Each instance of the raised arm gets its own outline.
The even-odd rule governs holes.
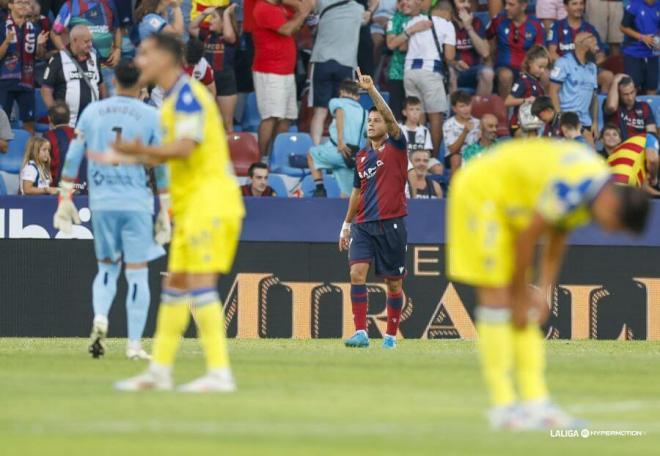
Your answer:
[[[387,126],[388,133],[392,138],[397,139],[401,136],[401,131],[395,117],[390,108],[376,88],[372,78],[368,75],[363,75],[358,67],[357,71],[358,81],[360,88],[367,91],[373,102],[375,107],[382,116]]]
[[[237,42],[237,32],[234,28],[234,16],[237,5],[238,4],[234,3],[227,7],[223,13],[223,36],[224,40],[228,43],[233,44]]]

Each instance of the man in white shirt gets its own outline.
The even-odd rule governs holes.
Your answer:
[[[444,77],[449,66],[454,64],[456,39],[455,30],[451,22],[443,18],[434,15],[430,18],[426,15],[421,13],[421,0],[410,0],[403,5],[403,12],[411,17],[403,33],[408,40],[408,50],[406,56],[404,71],[404,85],[407,96],[414,96],[422,100],[424,111],[428,117],[434,149],[438,151],[442,137],[442,125],[444,114],[448,108]],[[441,0],[435,9],[442,9],[448,6],[448,2]]]

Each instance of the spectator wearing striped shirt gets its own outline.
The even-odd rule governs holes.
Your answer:
[[[51,156],[50,167],[51,181],[52,185],[56,187],[59,183],[62,167],[64,164],[69,145],[74,136],[74,130],[69,124],[70,111],[65,101],[59,100],[54,103],[48,110],[48,117],[51,128],[42,135],[51,144]]]
[[[615,125],[620,129],[623,142],[632,136],[647,132],[657,134],[656,120],[652,109],[648,103],[636,100],[637,92],[634,81],[627,74],[618,74],[615,78],[607,97],[603,104],[604,122]]]

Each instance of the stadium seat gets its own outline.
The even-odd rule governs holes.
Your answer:
[[[373,103],[368,93],[366,92],[361,92],[360,95],[360,99],[359,101],[361,105],[362,105],[364,109],[370,109],[373,105]],[[389,92],[383,91],[381,94],[383,98],[386,103],[389,103],[390,95],[389,97]]]
[[[0,196],[2,196],[7,195],[7,191],[6,186],[4,180],[0,174]]]
[[[9,143],[9,145],[7,153],[3,155],[0,154],[0,170],[15,174],[19,174],[24,154],[25,146],[31,135],[27,131],[19,129],[13,129],[14,138]]]
[[[260,123],[261,119],[258,108],[257,103],[256,96],[255,92],[252,92],[247,95],[245,104],[246,103],[244,111],[243,118],[241,122],[241,126],[243,131],[256,131]]]
[[[282,177],[274,174],[270,174],[268,180],[268,184],[272,187],[276,194],[276,197],[280,197],[287,198],[288,196],[288,192],[286,186]]]
[[[295,155],[302,156],[297,159],[302,162],[305,158],[309,150],[313,145],[310,135],[306,133],[280,133],[275,139],[270,157],[270,165],[271,172],[276,173],[284,174],[295,177],[302,177],[309,173],[308,169],[291,166],[290,156]]]
[[[331,175],[325,174],[323,176],[323,181],[327,194],[327,198],[340,198],[341,193],[335,178]],[[302,181],[300,185],[303,192],[304,197],[311,197],[315,189],[315,185],[313,177],[311,175],[307,175]]]
[[[660,96],[656,95],[641,95],[637,97],[637,101],[644,101],[649,104],[657,121],[658,121],[660,114]]]
[[[257,141],[255,137],[252,133],[242,132],[234,132],[227,135],[231,159],[237,176],[247,176],[248,170],[251,164],[260,160],[260,155]]]
[[[498,136],[504,136],[509,135],[509,130],[507,110],[501,97],[497,95],[490,95],[485,97],[477,96],[473,97],[472,108],[472,115],[480,119],[484,114],[489,113],[494,114],[498,120],[498,125],[497,132]]]

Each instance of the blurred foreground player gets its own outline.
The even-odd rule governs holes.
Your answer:
[[[149,146],[137,141],[115,143],[116,157],[124,160],[138,160],[146,164],[167,162],[170,174],[174,229],[169,254],[168,275],[164,282],[154,342],[153,361],[145,373],[115,384],[116,389],[123,391],[172,388],[172,369],[181,338],[188,326],[192,312],[206,360],[207,374],[178,389],[183,392],[230,392],[236,389],[228,358],[224,319],[217,289],[218,275],[231,269],[240,234],[244,208],[238,184],[234,176],[224,132],[215,100],[204,86],[184,74],[182,68],[182,44],[178,38],[167,33],[153,34],[141,43],[135,62],[142,71],[142,82],[157,84],[165,89],[166,95],[162,108],[161,117],[165,133],[162,146]]]
[[[408,162],[406,140],[391,110],[375,87],[371,76],[362,76],[358,68],[358,83],[363,90],[367,90],[375,106],[369,110],[367,127],[368,145],[356,154],[354,185],[350,198],[347,213],[340,233],[339,250],[349,250],[352,306],[356,333],[344,343],[349,347],[368,347],[367,320],[368,302],[366,280],[370,265],[373,261],[376,275],[383,277],[387,287],[387,328],[382,348],[395,348],[403,301],[402,283],[406,272],[407,233],[404,217],[408,214],[405,192]]]
[[[125,261],[125,275],[128,285],[126,308],[128,327],[128,341],[126,356],[132,359],[150,359],[140,344],[151,300],[147,263],[165,254],[164,249],[154,241],[154,199],[145,166],[130,164],[117,166],[88,162],[90,205],[96,257],[98,262],[98,272],[93,283],[93,301],[94,317],[89,350],[94,358],[104,355],[106,338],[108,331],[108,315],[116,293],[118,277],[121,271],[121,261]],[[160,144],[160,129],[158,111],[136,99],[140,95],[139,71],[132,62],[121,61],[115,71],[116,96],[90,104],[79,118],[74,140],[70,144],[62,171],[59,205],[54,217],[54,226],[66,234],[71,232],[73,223],[80,223],[77,210],[72,200],[81,162],[87,150],[106,151],[117,138],[137,139],[150,144]],[[156,168],[157,183],[161,200],[161,207],[156,226],[156,239],[160,245],[170,241],[171,229],[167,211],[169,198],[167,191],[166,171],[162,165]]]
[[[607,164],[597,155],[579,143],[544,139],[511,140],[495,148],[491,153],[472,161],[455,175],[448,197],[448,275],[450,279],[476,287],[478,306],[476,314],[482,370],[491,396],[492,408],[489,414],[492,427],[503,429],[521,430],[577,427],[579,422],[563,412],[550,401],[544,374],[545,361],[543,337],[539,327],[548,317],[549,306],[544,296],[556,281],[566,246],[567,235],[573,229],[592,220],[608,231],[626,231],[638,234],[644,230],[649,208],[648,196],[637,188],[614,185]],[[531,286],[529,274],[534,262],[536,244],[542,240],[543,246],[538,265],[538,289]],[[514,388],[513,370],[518,385],[519,403]]]

